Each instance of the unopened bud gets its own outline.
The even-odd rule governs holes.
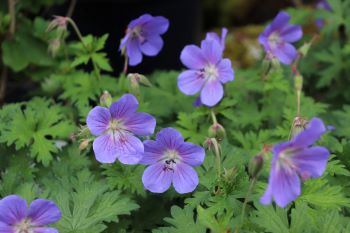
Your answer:
[[[204,142],[203,144],[204,148],[208,150],[212,150],[214,146],[214,140],[216,139],[212,138],[207,138]]]
[[[50,40],[48,50],[50,54],[54,57],[58,54],[57,53],[59,50],[61,43],[60,39],[59,38],[55,38],[55,39]]]
[[[311,46],[311,43],[309,42],[305,43],[299,48],[299,53],[304,57],[306,56]]]
[[[132,73],[128,74],[127,78],[129,79],[130,85],[137,86],[135,85],[141,84],[145,86],[151,87],[152,85],[151,83],[144,75],[136,73]]]
[[[110,107],[110,106],[112,103],[112,97],[108,91],[104,91],[102,95],[100,97],[100,104],[101,106]]]
[[[90,142],[90,140],[88,139],[86,139],[82,141],[79,146],[79,150],[81,150],[81,151],[87,148]]]
[[[264,161],[263,156],[263,154],[259,153],[261,154],[259,154],[251,159],[249,165],[248,170],[251,177],[254,178],[258,177],[259,174],[263,166]]]
[[[209,127],[208,131],[209,137],[211,137],[215,138],[220,141],[221,140],[225,137],[225,130],[222,125],[218,123],[215,123]]]
[[[46,30],[48,32],[55,30],[53,29],[58,29],[60,31],[65,31],[67,30],[67,26],[69,18],[68,17],[58,16],[54,16],[54,18],[49,24]]]
[[[302,90],[303,82],[303,77],[299,74],[295,76],[295,81],[294,79],[295,84],[295,88],[297,91],[301,91]]]
[[[297,135],[305,129],[308,123],[308,121],[301,117],[295,117],[294,122],[293,120],[292,130],[291,134],[292,138]]]

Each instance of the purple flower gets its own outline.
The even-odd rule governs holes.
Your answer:
[[[203,40],[200,47],[193,45],[188,45],[182,50],[180,58],[183,64],[190,69],[181,73],[178,78],[178,86],[181,92],[187,95],[194,95],[200,91],[200,99],[202,103],[208,106],[214,106],[222,99],[224,92],[222,85],[234,79],[234,72],[231,65],[231,61],[228,59],[223,59],[223,46],[217,39],[212,39],[210,35],[204,40]]]
[[[266,52],[269,58],[271,59],[275,57],[283,64],[291,64],[297,55],[297,51],[291,43],[299,40],[302,36],[302,29],[300,25],[292,25],[288,24],[290,17],[287,12],[280,12],[275,18],[270,25],[267,26],[264,31],[260,34],[259,39],[259,43],[263,45]]]
[[[125,37],[121,41],[120,46],[120,50],[126,49],[126,54],[129,60],[129,65],[134,66],[142,62],[142,54],[149,56],[154,56],[159,53],[163,46],[163,41],[160,35],[164,34],[168,29],[169,25],[169,21],[165,18],[161,16],[154,16],[147,14],[145,14],[130,22],[127,28]]]
[[[319,0],[316,5],[316,8],[320,10],[322,10],[331,11],[332,9],[330,5],[327,0]],[[316,19],[315,23],[318,28],[322,28],[324,25],[324,20],[320,19]]]
[[[125,164],[135,164],[139,162],[142,157],[144,151],[144,147],[140,139],[133,135],[146,136],[153,134],[156,124],[156,119],[147,113],[137,112],[138,104],[137,98],[130,94],[125,94],[117,101],[111,104],[110,109],[98,106],[93,108],[89,113],[87,117],[87,126],[93,135],[98,136],[93,143],[93,149],[97,160],[102,163],[113,163],[116,159]]]
[[[58,233],[57,229],[49,227],[45,227],[45,225],[52,224],[58,221],[61,217],[61,213],[58,207],[51,201],[43,199],[37,199],[32,202],[28,208],[26,201],[22,198],[16,195],[10,195],[0,200],[0,232],[3,233]]]
[[[300,179],[316,178],[321,176],[325,170],[330,153],[326,148],[319,146],[312,146],[313,143],[319,139],[321,135],[327,131],[327,130],[321,119],[317,118],[313,118],[306,129],[298,134],[290,141],[278,144],[273,149],[273,155],[269,179],[269,183],[265,194],[261,197],[260,202],[263,204],[269,204],[274,199],[278,206],[283,208],[298,197],[301,192],[301,183]]]
[[[217,33],[213,32],[210,32],[206,34],[206,40],[209,39],[217,41],[221,46],[223,51],[224,51],[225,47],[225,42],[228,31],[226,28],[222,28],[222,30],[221,37],[219,37]]]
[[[191,192],[195,189],[198,184],[198,176],[196,172],[192,167],[201,165],[204,161],[205,153],[203,148],[197,145],[188,142],[184,142],[184,139],[179,132],[172,128],[165,128],[158,133],[155,140],[147,140],[144,142],[145,148],[144,156],[140,163],[147,165],[149,165],[144,172],[142,179],[145,188],[154,193],[162,193],[169,189],[172,182],[175,189],[180,194]]]

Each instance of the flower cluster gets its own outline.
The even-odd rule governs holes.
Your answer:
[[[29,207],[24,199],[16,195],[10,195],[0,200],[0,232],[5,233],[58,233],[57,229],[50,227],[45,227],[45,225],[53,224],[58,221],[61,217],[61,213],[57,206],[51,201],[43,199],[37,199],[32,202]]]
[[[176,191],[180,193],[192,192],[198,184],[198,177],[195,171],[191,166],[199,166],[203,162],[205,154],[202,147],[184,141],[180,133],[171,128],[161,130],[157,135],[157,141],[147,140],[143,142],[136,136],[148,136],[153,134],[156,125],[156,121],[154,117],[146,113],[136,112],[138,105],[136,97],[130,94],[125,94],[117,101],[111,104],[110,109],[97,106],[90,111],[87,117],[87,125],[91,133],[97,137],[93,143],[93,148],[97,160],[102,163],[113,163],[118,159],[121,163],[128,164],[143,164],[150,165],[145,171],[142,180],[144,184],[145,188],[153,192],[163,192],[167,190],[173,182]]]
[[[146,140],[142,142],[139,136],[151,136],[154,132],[156,124],[155,118],[147,113],[136,112],[138,105],[137,99],[132,94],[125,94],[117,101],[111,104],[109,108],[96,107],[91,110],[87,117],[87,125],[93,135],[97,136],[93,144],[93,149],[97,160],[102,163],[114,163],[116,159],[125,164],[142,164],[147,166],[142,177],[142,181],[146,189],[155,193],[163,193],[173,185],[176,191],[181,194],[194,191],[198,184],[198,176],[193,167],[202,165],[206,154],[202,147],[185,141],[181,134],[173,128],[164,128],[157,133],[155,140]],[[320,177],[326,168],[327,160],[330,154],[326,148],[319,146],[312,146],[327,129],[319,118],[313,118],[306,129],[298,134],[292,140],[276,145],[273,149],[273,155],[268,187],[265,193],[261,199],[261,203],[268,204],[274,200],[280,207],[284,207],[297,198],[301,191],[301,180]],[[234,80],[234,72],[230,59],[223,58],[227,29],[223,28],[221,36],[212,32],[207,34],[200,46],[188,45],[181,51],[180,60],[188,69],[180,74],[178,78],[178,87],[185,95],[194,95],[200,92],[199,96],[195,102],[195,106],[205,105],[211,107],[219,103],[224,94],[223,84]],[[156,17],[146,14],[131,22],[128,26],[127,32],[120,45],[120,49],[125,50],[131,66],[141,63],[142,53],[151,56],[158,54],[164,43],[160,36],[167,31],[169,24],[168,20],[160,16]],[[277,58],[282,64],[291,64],[297,56],[297,51],[291,43],[298,41],[303,36],[301,26],[289,24],[290,16],[285,12],[280,12],[272,22],[259,36],[259,41],[264,47],[269,59]],[[258,162],[260,167],[253,169],[254,177],[263,165],[261,155]]]

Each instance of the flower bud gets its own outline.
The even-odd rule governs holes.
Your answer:
[[[293,120],[292,130],[291,134],[292,138],[297,135],[306,128],[308,121],[301,117],[295,117],[294,122]]]
[[[60,39],[59,38],[55,38],[51,40],[50,40],[48,49],[49,53],[53,56],[51,57],[55,57],[57,54],[57,53],[59,50],[61,43]]]
[[[263,166],[264,161],[262,152],[261,154],[260,152],[259,154],[251,159],[249,165],[248,170],[251,177],[254,178],[258,177],[259,174]]]
[[[217,141],[213,138],[206,138],[206,139],[203,144],[204,148],[208,150],[212,150],[214,146],[214,142],[215,144],[214,140]]]
[[[48,32],[55,30],[53,29],[58,29],[60,31],[65,31],[67,30],[67,26],[69,18],[68,17],[58,16],[54,16],[54,18],[49,24],[46,30]]]
[[[222,125],[218,123],[215,123],[209,127],[208,131],[209,137],[211,137],[215,138],[220,141],[221,140],[225,137],[225,130]]]
[[[79,146],[79,150],[81,151],[87,148],[90,142],[90,140],[88,139],[86,139],[82,141]]]
[[[311,46],[311,43],[307,42],[309,43],[305,43],[298,49],[300,54],[304,57],[306,56]]]
[[[100,104],[101,106],[110,107],[110,106],[112,103],[112,97],[109,93],[109,92],[105,90],[101,96],[100,97]]]
[[[137,92],[138,94],[139,90],[139,85],[141,84],[145,86],[151,87],[152,85],[150,81],[143,75],[136,73],[129,73],[127,77],[129,81],[129,85],[131,89],[131,91]]]

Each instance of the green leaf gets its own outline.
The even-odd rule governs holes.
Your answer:
[[[177,206],[173,206],[171,209],[171,218],[165,218],[164,220],[168,223],[172,225],[171,227],[167,227],[161,228],[161,232],[174,233],[184,233],[182,232],[191,233],[205,233],[206,231],[205,227],[200,224],[194,220],[194,216],[193,210],[192,208],[187,206],[183,209]],[[158,231],[153,231],[156,232]]]
[[[81,233],[95,233],[102,232],[107,228],[106,223],[113,222],[118,222],[118,217],[122,215],[129,215],[131,211],[137,209],[139,206],[128,198],[123,196],[119,191],[109,191],[108,185],[101,180],[97,180],[88,170],[79,171],[75,176],[69,175],[57,179],[53,183],[53,179],[48,179],[44,182],[49,194],[50,199],[54,200],[62,212],[62,219],[55,225],[61,233],[68,233],[72,232]]]
[[[63,140],[68,138],[75,128],[72,123],[63,112],[62,106],[52,104],[52,102],[48,100],[39,98],[34,98],[33,100],[15,105],[15,108],[8,107],[9,105],[1,110],[0,116],[2,116],[1,120],[4,124],[0,137],[0,142],[6,142],[8,146],[14,144],[16,149],[26,148],[30,151],[30,155],[46,166],[50,163],[53,154],[58,152],[59,148],[56,144],[56,140]],[[11,120],[9,120],[9,114],[11,114]]]

